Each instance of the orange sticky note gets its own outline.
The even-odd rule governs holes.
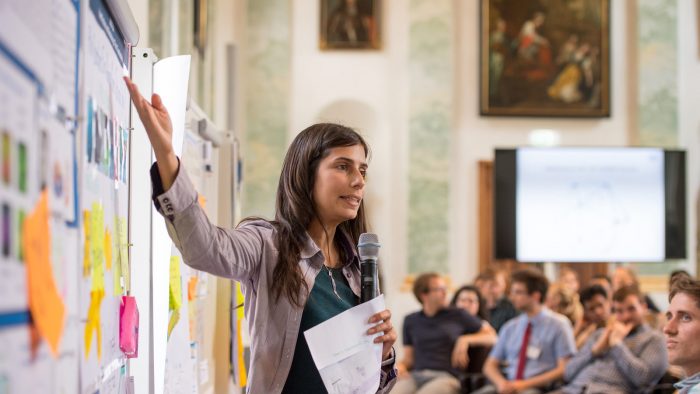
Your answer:
[[[198,280],[199,279],[195,276],[194,276],[189,279],[188,284],[188,300],[191,301],[195,298],[196,294],[196,288]]]
[[[201,207],[202,209],[206,209],[206,203],[207,201],[205,197],[200,194],[198,194],[198,203]]]
[[[65,322],[65,306],[56,286],[50,261],[50,255],[51,235],[49,229],[49,212],[47,191],[43,190],[35,211],[25,219],[22,231],[22,240],[24,247],[26,260],[30,311],[34,322],[43,338],[47,341],[54,357],[58,357],[59,345]]]
[[[104,244],[104,252],[106,264],[106,268],[107,270],[111,270],[112,266],[112,246],[111,235],[108,229],[105,229]]]

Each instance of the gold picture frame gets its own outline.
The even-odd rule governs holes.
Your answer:
[[[319,47],[324,50],[347,49],[381,49],[381,17],[380,12],[381,0],[321,0],[320,31]]]
[[[609,0],[570,1],[562,0],[481,0],[480,25],[480,110],[482,115],[490,116],[593,117],[610,117],[610,77]]]

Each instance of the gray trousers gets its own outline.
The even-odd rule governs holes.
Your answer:
[[[461,385],[458,379],[448,372],[431,370],[411,371],[410,377],[399,378],[397,382],[391,391],[392,394],[459,394],[461,390]]]
[[[498,394],[498,392],[495,386],[490,384],[474,392],[474,394]],[[542,394],[542,391],[540,389],[532,388],[531,389],[527,389],[523,391],[519,392],[519,394]]]

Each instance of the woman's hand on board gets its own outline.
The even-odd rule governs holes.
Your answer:
[[[159,95],[154,93],[151,98],[151,104],[143,98],[137,87],[128,77],[124,77],[124,80],[130,93],[131,97],[140,119],[145,128],[155,154],[164,190],[168,190],[172,184],[178,169],[179,163],[174,153],[172,144],[173,132],[172,123],[168,113]]]

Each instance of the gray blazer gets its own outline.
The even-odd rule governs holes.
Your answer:
[[[271,298],[269,290],[278,256],[274,242],[276,229],[267,221],[252,221],[233,229],[225,229],[211,224],[203,210],[197,202],[197,194],[184,168],[180,167],[173,184],[168,191],[164,193],[158,170],[155,164],[151,168],[154,203],[158,211],[164,216],[169,235],[182,255],[184,262],[193,268],[218,276],[240,281],[245,300],[245,312],[251,339],[251,357],[247,393],[281,393],[289,373],[300,326],[303,307],[296,307],[282,296],[279,300]],[[307,241],[301,253],[300,267],[309,289],[313,288],[315,278],[322,268],[323,256],[317,245],[307,235]],[[382,368],[379,393],[388,393],[395,383],[397,372],[393,364]],[[343,273],[347,279],[353,292],[360,297],[360,273],[358,263],[343,267]],[[306,301],[308,294],[301,294],[302,306]]]

